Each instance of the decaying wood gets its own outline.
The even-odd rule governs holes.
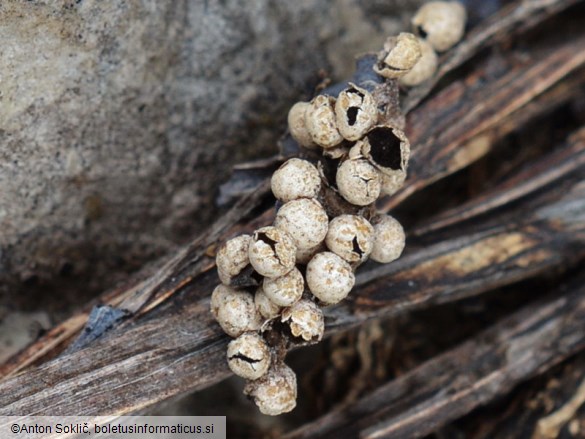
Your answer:
[[[422,235],[434,230],[472,219],[490,211],[494,210],[518,200],[548,185],[554,184],[558,179],[563,177],[582,168],[585,164],[585,145],[582,140],[585,135],[580,131],[574,135],[568,146],[543,158],[537,162],[523,169],[503,184],[493,188],[488,193],[481,195],[466,203],[437,215],[431,222],[421,224],[413,231],[413,235]]]
[[[568,148],[575,156],[568,161],[580,162],[580,166],[564,168],[562,176],[548,178],[549,184],[543,188],[540,161],[528,168],[532,170],[531,177],[524,182],[530,188],[521,202],[515,203],[514,197],[502,202],[500,187],[490,192],[483,201],[494,209],[480,221],[466,224],[466,217],[446,230],[425,236],[418,244],[415,240],[412,245],[420,245],[419,251],[408,253],[393,264],[365,267],[357,276],[356,285],[360,287],[359,293],[350,298],[350,304],[332,309],[331,313],[338,319],[331,322],[332,328],[340,321],[342,325],[355,324],[372,317],[393,315],[415,307],[454,300],[494,288],[528,276],[549,269],[553,266],[578,261],[585,255],[585,162],[582,157],[585,149],[585,128],[572,137],[572,144]],[[557,233],[563,228],[572,237],[567,241],[557,241]],[[553,167],[546,172],[555,176],[556,171]],[[504,181],[501,187],[511,187],[510,182]],[[386,287],[391,279],[392,288]]]
[[[155,309],[146,316],[122,325],[82,350],[61,356],[36,368],[0,382],[0,414],[62,414],[95,415],[101,413],[129,413],[183,392],[200,389],[226,377],[225,350],[228,339],[213,322],[209,312],[207,295],[217,282],[216,273],[208,272],[186,287],[175,300]],[[518,220],[500,223],[501,214],[466,227],[462,237],[460,229],[427,237],[433,244],[415,249],[393,264],[382,266],[371,264],[360,273],[353,299],[327,310],[328,334],[354,326],[370,318],[396,314],[406,310],[477,294],[500,285],[508,284],[552,268],[570,266],[584,256],[585,249],[582,228],[585,223],[585,187],[582,168],[568,173],[564,178],[518,203],[506,214]],[[576,141],[585,142],[582,135]]]
[[[412,144],[417,146],[412,151],[408,180],[400,191],[384,203],[384,209],[392,209],[417,191],[473,163],[491,150],[495,140],[490,136],[499,132],[495,128],[504,124],[506,119],[557,83],[564,77],[582,66],[585,62],[585,31],[578,36],[574,35],[554,44],[533,45],[516,53],[511,49],[500,57],[490,57],[485,60],[481,69],[451,84],[439,93],[437,97],[426,102],[409,114],[407,121],[407,134]],[[437,118],[428,117],[434,114],[441,116]]]
[[[208,231],[159,267],[147,267],[134,277],[138,279],[134,285],[120,287],[108,292],[89,304],[79,313],[47,332],[43,337],[0,367],[0,377],[5,377],[16,373],[47,355],[50,357],[52,350],[57,350],[75,337],[85,324],[93,306],[99,303],[117,307],[141,315],[152,309],[193,280],[195,276],[208,270],[213,266],[213,259],[207,253],[208,249],[213,246],[228,229],[232,228],[256,206],[258,202],[269,191],[269,185],[265,181],[256,191],[242,198]]]
[[[265,210],[252,219],[249,214],[267,200],[268,186],[265,179],[260,189],[244,197],[206,233],[171,258],[146,268],[124,285],[105,294],[0,367],[0,415],[88,415],[132,413],[173,396],[204,388],[230,375],[225,362],[226,337],[212,319],[208,309],[208,294],[218,282],[212,259],[217,242],[270,221],[274,209]],[[567,146],[525,167],[523,171],[475,200],[432,219],[410,233],[406,254],[395,263],[383,267],[372,263],[360,268],[355,289],[349,301],[327,310],[327,335],[346,330],[370,319],[395,315],[410,310],[468,297],[551,270],[574,266],[585,258],[585,129],[580,129],[568,141]],[[581,88],[585,79],[585,28],[559,37],[512,50],[485,54],[466,74],[410,112],[408,125],[413,149],[409,179],[403,191],[382,203],[385,209],[392,208],[420,189],[467,166],[489,152],[497,140],[536,115],[541,115],[574,97],[570,85]],[[544,304],[531,306],[482,335],[388,384],[391,392],[372,401],[367,397],[348,409],[353,415],[364,404],[364,413],[382,422],[363,434],[424,434],[510,389],[514,385],[583,347],[585,316],[585,290],[578,288]],[[572,1],[516,2],[491,21],[481,24],[443,65],[440,76],[446,75],[485,47],[503,39],[505,33],[525,19],[528,28],[576,2]],[[129,317],[90,344],[63,353],[87,321],[90,310],[97,302],[128,310]],[[301,431],[306,435],[340,427],[336,412]],[[537,356],[526,358],[521,349],[528,340],[542,347]],[[470,367],[464,379],[454,380],[462,360]],[[359,432],[367,425],[353,419],[351,428]],[[420,99],[429,92],[422,89],[408,99]],[[423,384],[411,393],[413,381]],[[493,344],[493,339],[502,340],[501,348]],[[553,338],[558,345],[545,344]]]
[[[497,410],[491,410],[489,405],[466,416],[474,418],[474,425],[468,430],[469,439],[490,439],[494,438],[511,439],[522,437],[534,439],[566,439],[582,437],[585,432],[585,404],[583,400],[585,393],[585,353],[581,353],[563,362],[563,364],[552,368],[542,376],[535,379],[536,383],[528,382],[515,389],[512,397],[499,402]],[[457,423],[468,425],[468,420],[464,418]]]
[[[556,439],[564,425],[573,418],[579,409],[585,402],[585,377],[579,384],[575,393],[572,398],[568,401],[560,408],[547,416],[542,418],[537,424],[537,428],[533,436],[533,439]]]
[[[520,33],[532,28],[553,15],[575,4],[579,0],[544,0],[530,0],[526,1],[514,2],[506,6],[484,21],[481,25],[474,28],[466,35],[465,41],[453,50],[448,52],[441,61],[437,74],[431,80],[411,91],[403,103],[403,107],[407,112],[418,105],[421,101],[441,79],[478,53],[481,49],[509,39],[512,35]]]
[[[547,45],[543,53],[533,53],[531,62],[518,63],[513,53],[506,62],[511,66],[508,74],[492,75],[489,64],[502,62],[499,56],[489,57],[478,69],[411,113],[411,139],[414,149],[409,179],[403,191],[383,204],[383,209],[389,209],[417,190],[473,162],[489,151],[493,143],[481,135],[473,138],[472,134],[497,129],[509,130],[510,124],[506,116],[534,100],[544,90],[557,84],[563,76],[583,63],[585,59],[585,50],[574,50],[583,45],[583,40],[561,41],[560,45]],[[47,332],[41,339],[0,367],[0,377],[13,374],[58,353],[82,328],[93,305],[101,303],[136,311],[146,312],[172,295],[189,282],[199,273],[212,268],[213,260],[206,255],[207,249],[217,241],[240,232],[238,224],[250,210],[257,206],[268,188],[265,183],[259,190],[241,199],[238,204],[203,236],[166,263],[145,269],[126,285],[108,292],[60,325]],[[465,60],[473,51],[485,46],[495,34],[492,21],[478,27],[472,43],[460,45],[465,55],[456,55]],[[524,2],[516,2],[514,7],[518,18],[531,11],[543,11],[542,5],[524,9]],[[553,11],[568,6],[570,1],[546,2]],[[554,94],[556,99],[545,100],[537,111],[544,111],[548,106],[559,102],[559,94]],[[488,124],[484,118],[484,114],[492,114]],[[469,111],[478,106],[484,109],[480,112]],[[507,92],[494,95],[493,91],[502,89]],[[560,96],[567,99],[570,95],[566,90]],[[487,42],[480,43],[482,34]]]
[[[417,438],[430,433],[446,423],[507,392],[520,382],[559,362],[573,353],[585,347],[585,277],[580,276],[568,291],[564,289],[555,292],[549,301],[529,306],[504,320],[466,343],[431,360],[378,389],[354,404],[334,411],[286,436],[290,439],[326,437],[347,438]]]

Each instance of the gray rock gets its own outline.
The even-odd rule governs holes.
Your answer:
[[[271,155],[276,151],[275,141],[284,129],[287,109],[296,99],[309,97],[322,68],[339,77],[349,74],[354,55],[365,50],[377,50],[387,33],[397,31],[403,21],[386,16],[369,17],[364,6],[378,2],[339,0],[278,1],[262,0],[239,1],[137,0],[126,2],[107,0],[45,1],[0,3],[0,225],[0,292],[29,290],[34,282],[46,283],[72,273],[74,280],[63,283],[63,290],[83,288],[89,294],[110,285],[122,274],[169,250],[198,232],[218,214],[213,202],[218,184],[227,178],[232,164],[245,159]]]

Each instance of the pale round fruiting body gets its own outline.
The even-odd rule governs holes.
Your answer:
[[[297,395],[297,382],[295,373],[289,367],[284,364],[274,364],[264,376],[256,380],[248,382],[243,390],[245,394],[251,396],[262,414],[274,416],[289,412],[295,408]]]
[[[217,320],[219,312],[220,307],[223,307],[225,303],[234,293],[238,293],[238,290],[224,285],[218,285],[212,293],[210,303],[210,310],[215,319]]]
[[[410,144],[404,132],[394,127],[383,125],[378,125],[370,130],[366,135],[361,143],[361,151],[363,156],[382,173],[388,175],[392,175],[399,171],[406,172],[410,155]]]
[[[268,226],[255,231],[250,242],[249,251],[249,256],[250,262],[254,269],[261,275],[269,278],[282,276],[292,270],[295,264],[296,247],[292,238],[285,232],[275,227]]]
[[[325,238],[327,232],[328,222],[328,217],[326,211],[318,201],[314,199],[304,198],[290,201],[284,204],[278,211],[274,222],[274,226],[285,232],[292,238],[294,243],[297,248],[306,249],[314,247],[321,243]]]
[[[216,256],[216,264],[219,278],[223,284],[230,285],[231,280],[241,272],[249,263],[248,250],[251,237],[250,235],[241,235],[229,240],[222,245]]]
[[[378,198],[381,188],[381,180],[375,168],[365,160],[358,159],[356,160],[347,160],[342,163],[337,170],[336,177],[336,182],[340,195],[346,200],[354,205],[363,206],[373,203]]]
[[[324,333],[324,316],[322,311],[315,303],[310,300],[301,300],[290,307],[285,309],[282,314],[282,322],[288,323],[291,332],[294,337],[299,337],[306,341],[320,341]]]
[[[405,235],[402,225],[395,219],[388,215],[380,215],[372,220],[374,227],[374,243],[372,252],[370,258],[381,263],[388,263],[393,261],[400,257],[405,246]]]
[[[384,45],[384,49],[378,54],[378,61],[374,66],[374,71],[385,78],[393,79],[398,78],[410,71],[419,60],[421,56],[421,51],[419,43],[416,37],[412,34],[403,32],[396,36],[392,36],[387,39]]]
[[[464,6],[458,2],[448,1],[432,1],[423,5],[414,16],[411,21],[416,33],[430,43],[434,49],[440,52],[445,51],[449,49],[460,41],[464,33],[466,20],[466,12]]]
[[[334,304],[339,302],[347,296],[355,284],[355,277],[350,265],[339,256],[331,252],[324,252],[316,254],[307,265],[306,276],[306,281],[311,292],[322,302],[326,304]]]
[[[263,289],[264,293],[271,301],[280,306],[289,306],[301,299],[304,289],[304,280],[302,275],[297,268],[294,268],[283,276],[275,278],[265,278],[263,282]]]
[[[307,128],[314,142],[324,148],[331,148],[342,142],[343,138],[336,125],[336,120],[334,108],[335,99],[329,96],[322,95],[318,95],[311,101],[310,105],[305,114],[305,120]]]
[[[420,39],[419,40],[422,56],[412,69],[408,73],[401,77],[399,81],[402,86],[412,87],[418,85],[431,78],[435,73],[438,67],[438,57],[432,46],[426,40]]]
[[[347,140],[354,141],[359,139],[377,122],[378,114],[377,105],[371,93],[350,83],[350,87],[342,91],[337,98],[335,105],[335,110],[337,127],[342,136]]]
[[[268,370],[271,363],[271,354],[268,346],[262,337],[255,333],[246,333],[233,340],[228,344],[227,353],[228,365],[234,374],[250,380],[255,380],[265,375]]]
[[[254,297],[254,301],[256,308],[262,317],[269,320],[275,318],[280,315],[282,308],[269,299],[261,286],[256,291]]]
[[[255,307],[253,296],[247,292],[239,291],[224,285],[218,285],[212,293],[211,302],[211,312],[226,334],[232,337],[237,337],[245,332],[260,329],[261,318]]]
[[[391,173],[381,174],[382,181],[381,194],[389,196],[395,194],[404,184],[407,175],[405,171],[401,170],[398,170]]]
[[[331,221],[329,227],[325,242],[328,248],[333,252],[348,262],[353,263],[362,262],[366,260],[371,252],[373,247],[374,237],[374,228],[366,219],[361,216],[347,214],[338,216]]]
[[[307,102],[297,102],[290,108],[288,115],[288,125],[291,136],[302,146],[311,149],[315,148],[317,146],[313,141],[311,135],[306,127],[305,116],[307,110],[311,105]]]
[[[271,180],[271,188],[273,193],[276,198],[283,202],[287,202],[295,199],[304,198],[313,198],[318,195],[321,185],[321,180],[317,168],[308,161],[296,158],[292,158],[286,162],[277,170],[273,174]]]

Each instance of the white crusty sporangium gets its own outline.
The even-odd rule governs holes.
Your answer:
[[[400,257],[405,246],[405,235],[402,225],[395,219],[388,215],[379,215],[372,220],[374,228],[374,242],[373,249],[370,255],[372,260],[382,263],[389,263]]]
[[[341,92],[338,97],[335,104],[335,111],[337,127],[342,136],[346,139],[351,141],[355,141],[359,139],[377,122],[378,112],[376,103],[372,95],[368,91],[350,83],[350,86]]]
[[[281,206],[276,215],[274,222],[274,226],[288,234],[293,240],[297,248],[306,249],[312,248],[318,245],[324,240],[327,233],[328,223],[328,217],[326,212],[322,205],[315,199],[302,198],[290,201]]]
[[[391,174],[381,174],[381,193],[384,195],[393,195],[403,186],[406,179],[406,172],[402,171],[397,171]]]
[[[295,408],[297,395],[297,382],[295,372],[283,363],[272,365],[266,374],[257,380],[249,381],[244,388],[244,393],[250,396],[263,414],[274,416],[289,412]]]
[[[271,180],[271,188],[274,195],[277,199],[285,203],[298,198],[314,198],[318,195],[321,185],[321,180],[317,168],[308,161],[296,158],[292,158],[287,161],[278,169],[273,174]]]
[[[311,135],[308,130],[306,124],[305,115],[307,110],[310,106],[310,103],[306,102],[297,102],[290,108],[288,115],[288,123],[289,131],[294,140],[295,140],[302,146],[306,148],[313,149],[318,147],[312,139]]]
[[[249,263],[248,251],[251,237],[250,235],[241,235],[229,240],[222,245],[218,251],[216,257],[216,264],[219,278],[223,284],[230,285],[231,280],[241,272]]]
[[[343,138],[337,127],[335,113],[334,109],[335,99],[330,96],[322,95],[318,95],[311,101],[310,105],[305,114],[305,119],[307,128],[314,142],[324,148],[331,148],[342,142]]]
[[[446,51],[459,42],[463,36],[465,28],[466,18],[466,11],[463,5],[455,1],[432,1],[423,5],[414,16],[411,21],[413,27],[416,33],[422,38],[426,39],[433,47],[436,51],[441,52]]]
[[[410,154],[410,144],[404,133],[400,130],[396,128],[384,125],[380,125],[371,129],[361,142],[358,142],[354,148],[359,147],[362,156],[380,172],[381,189],[381,193],[387,195],[391,195],[397,191],[403,184],[406,178],[407,167]]]
[[[255,231],[250,241],[249,250],[249,256],[250,262],[254,269],[261,275],[267,277],[278,277],[284,275],[294,268],[295,262],[296,247],[292,238],[285,232],[275,227],[268,226]]]
[[[309,300],[303,299],[283,311],[281,318],[282,322],[288,323],[291,333],[295,337],[299,337],[306,341],[320,341],[324,333],[324,316],[322,310],[313,301]]]
[[[359,206],[364,206],[372,203],[379,197],[381,190],[381,179],[376,170],[372,165],[365,160],[359,159],[351,159],[343,162],[337,170],[336,176],[336,180],[339,192],[342,197],[352,204]]]
[[[243,333],[248,331],[259,330],[261,322],[261,317],[256,309],[253,296],[248,292],[236,290],[230,287],[220,284],[215,289],[212,294],[211,301],[211,312],[226,334],[232,337],[237,337]]]
[[[250,332],[241,335],[228,344],[227,353],[228,365],[234,374],[247,379],[252,380],[258,379],[266,373],[271,363],[271,353],[269,347],[261,336],[256,333]]]
[[[312,294],[325,304],[334,304],[339,302],[347,296],[355,284],[355,276],[349,263],[337,255],[331,252],[323,252],[315,255],[307,265],[306,276],[307,285]]]
[[[374,70],[380,75],[386,78],[393,79],[399,78],[409,72],[419,60],[421,56],[421,51],[419,43],[415,35],[408,33],[401,33],[397,36],[392,36],[387,39],[384,45],[384,49],[378,54],[378,63],[374,65]]]
[[[281,312],[282,307],[276,304],[271,300],[267,296],[264,292],[262,286],[257,288],[254,297],[254,302],[257,309],[262,317],[266,319],[273,319],[279,316]]]
[[[390,174],[395,171],[406,171],[407,166],[410,155],[410,144],[404,132],[394,127],[383,125],[378,125],[370,130],[361,142],[361,152],[364,157],[381,172],[386,174]]]
[[[434,76],[438,66],[438,56],[432,46],[425,40],[419,38],[419,42],[422,54],[420,59],[410,71],[399,79],[400,84],[407,87],[412,87],[420,84]]]
[[[304,280],[302,274],[297,268],[293,268],[290,272],[282,276],[274,278],[264,278],[263,287],[264,294],[274,303],[279,306],[290,306],[301,298],[304,290]]]
[[[363,216],[345,214],[334,218],[330,223],[328,232],[325,241],[328,248],[333,252],[348,262],[353,263],[366,261],[373,248],[374,236],[374,228]]]

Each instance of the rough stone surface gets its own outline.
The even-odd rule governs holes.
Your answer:
[[[11,311],[0,306],[0,363],[2,363],[29,343],[37,338],[40,333],[49,328],[51,323],[48,314],[40,311],[31,313],[13,312],[9,312]]]
[[[231,165],[247,158],[265,156],[275,152],[275,141],[285,127],[288,108],[296,100],[308,98],[322,68],[339,78],[348,75],[354,55],[365,50],[376,51],[389,32],[405,28],[404,15],[397,21],[391,8],[378,6],[379,1],[354,2],[346,0],[274,2],[268,0],[240,1],[136,0],[121,2],[109,0],[1,2],[0,7],[0,205],[0,298],[13,300],[18,290],[23,301],[42,294],[45,285],[62,285],[58,292],[76,291],[72,300],[84,301],[81,292],[91,294],[113,284],[120,276],[188,239],[218,214],[213,202],[217,185],[228,177]],[[407,9],[412,11],[419,2],[410,2]],[[340,49],[348,53],[339,59]]]

